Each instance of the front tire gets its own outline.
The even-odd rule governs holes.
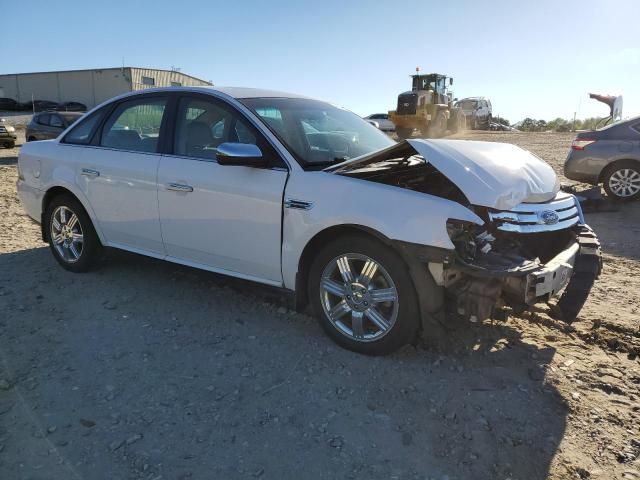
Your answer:
[[[95,266],[101,255],[102,246],[89,217],[82,205],[72,195],[60,195],[53,198],[46,208],[45,219],[45,233],[54,257],[64,269],[77,273],[86,272]]]
[[[445,113],[441,111],[437,113],[435,120],[429,128],[427,134],[428,138],[439,138],[444,136],[446,132],[447,126],[447,119]]]
[[[369,237],[354,235],[340,238],[326,245],[317,255],[310,268],[308,283],[308,294],[316,316],[325,332],[339,345],[355,352],[370,355],[383,355],[388,354],[413,341],[419,330],[419,311],[415,288],[402,258],[387,246]]]
[[[399,140],[404,140],[410,138],[413,132],[413,128],[397,127],[396,128],[396,134]]]
[[[608,196],[613,199],[620,201],[628,201],[636,199],[640,197],[640,163],[632,161],[619,161],[607,168],[603,177],[604,188]]]

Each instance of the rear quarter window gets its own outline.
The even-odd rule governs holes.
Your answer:
[[[85,145],[90,143],[93,136],[105,113],[105,107],[100,110],[93,113],[86,118],[81,119],[65,136],[62,143]]]

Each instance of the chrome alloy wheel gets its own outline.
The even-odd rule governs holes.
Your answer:
[[[640,192],[640,173],[632,168],[624,168],[614,172],[609,179],[609,187],[613,193],[620,197],[630,197]]]
[[[320,301],[325,314],[335,328],[350,339],[361,342],[369,342],[379,340],[391,330],[397,320],[399,305],[397,289],[391,277],[382,265],[365,255],[352,253],[348,253],[332,259],[323,270],[320,283]]]
[[[77,215],[68,207],[64,206],[58,206],[53,213],[50,224],[51,236],[51,241],[61,259],[68,263],[74,263],[78,261],[82,254],[84,240],[83,235],[82,227]]]

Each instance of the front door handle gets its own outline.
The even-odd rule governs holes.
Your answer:
[[[186,192],[193,192],[193,187],[189,185],[174,183],[169,183],[166,187],[166,189],[171,191]]]
[[[100,171],[84,168],[83,167],[81,171],[82,175],[89,177],[96,177],[100,176]]]

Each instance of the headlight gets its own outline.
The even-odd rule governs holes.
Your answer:
[[[474,229],[475,224],[468,222],[458,220],[454,219],[448,219],[446,225],[447,231],[450,238],[454,242],[460,239],[460,237],[468,233],[469,231]]]
[[[491,243],[496,239],[483,228],[485,227],[472,223],[453,219],[449,219],[446,224],[448,234],[458,253],[464,260],[470,262],[480,253],[487,254],[491,249]]]
[[[9,132],[13,132],[15,131],[15,127],[11,126],[6,126],[6,130]]]

